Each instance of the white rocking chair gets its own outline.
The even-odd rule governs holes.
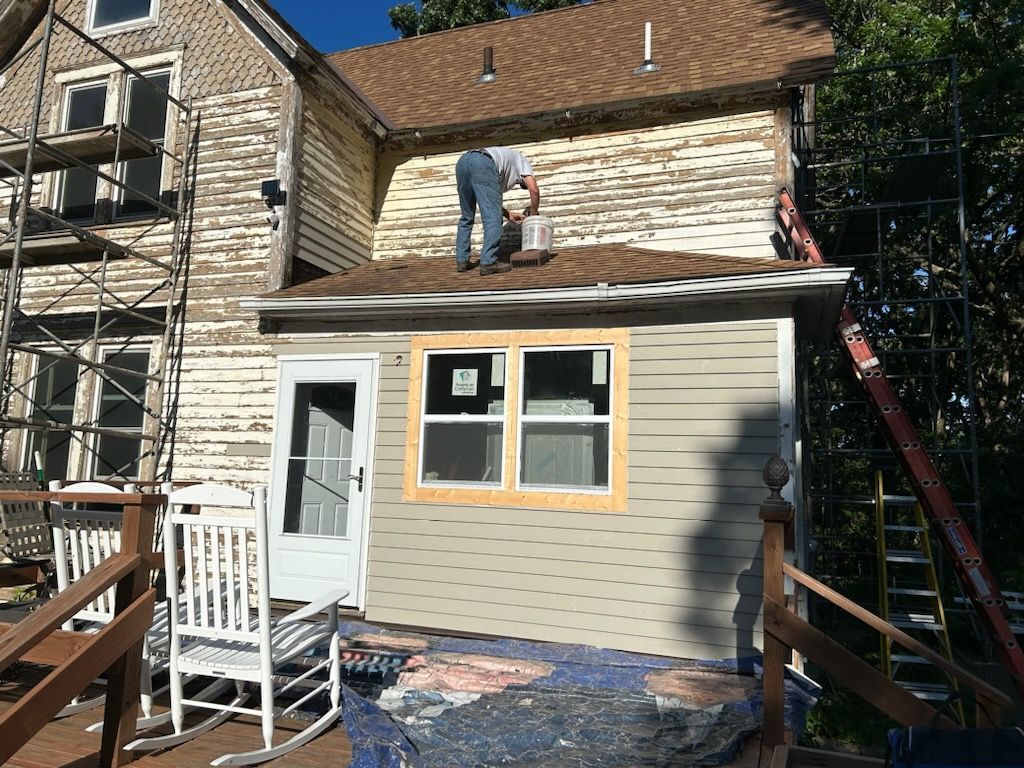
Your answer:
[[[170,625],[171,710],[175,734],[139,739],[128,744],[126,750],[162,749],[180,744],[206,732],[236,713],[260,716],[265,748],[244,753],[221,755],[211,765],[247,765],[274,759],[313,739],[339,720],[340,712],[340,654],[337,640],[338,604],[349,594],[347,590],[332,591],[309,605],[274,622],[270,614],[266,489],[258,487],[253,494],[224,486],[203,484],[177,490],[165,486],[170,505],[164,519],[165,568],[169,584],[175,582],[178,566],[174,556],[178,529],[184,546],[185,576],[183,593],[170,595],[169,616],[179,618]],[[329,710],[290,739],[274,747],[274,722],[324,692],[329,694]],[[212,702],[205,696],[186,698],[183,683],[188,676],[203,676],[235,681],[235,699],[226,704]],[[281,669],[326,642],[329,654],[296,676],[283,675]],[[175,505],[194,505],[248,511],[246,516],[228,512],[221,516],[180,514]],[[183,716],[188,708],[214,709],[215,715],[186,730]],[[305,692],[274,717],[274,701],[282,692],[297,690]],[[246,682],[260,686],[260,707],[242,707],[248,698]],[[250,587],[255,586],[257,617],[250,616]],[[325,610],[329,615],[327,621],[306,622]],[[313,680],[317,673],[327,672],[327,680]],[[208,586],[224,581],[224,591]]]
[[[103,511],[70,507],[55,501],[49,506],[55,553],[59,553],[55,559],[58,592],[63,591],[120,550],[122,515],[121,511]],[[146,728],[170,721],[170,713],[154,716],[152,712],[153,693],[152,674],[167,666],[169,655],[168,624],[165,604],[156,603],[153,624],[144,638],[143,661],[140,683],[140,705],[143,715],[137,722],[137,727]],[[73,630],[75,621],[83,623],[82,631],[96,631],[114,619],[114,587],[110,587],[63,624],[63,630]],[[89,493],[118,495],[135,492],[133,486],[127,484],[123,489],[99,482],[88,481],[62,486],[58,479],[49,485],[50,492]],[[57,718],[65,717],[104,705],[105,695],[87,699],[79,697],[58,713]]]

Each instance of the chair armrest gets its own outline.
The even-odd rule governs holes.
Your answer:
[[[324,611],[332,609],[336,612],[339,603],[350,594],[348,589],[338,589],[324,594],[316,600],[301,608],[286,615],[278,621],[278,625],[304,620]]]

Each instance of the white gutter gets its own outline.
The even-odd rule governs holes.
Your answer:
[[[469,291],[382,295],[273,298],[245,298],[240,301],[240,306],[271,318],[353,319],[357,317],[438,314],[450,314],[459,308],[478,309],[485,304],[490,313],[498,308],[511,309],[537,305],[607,304],[620,302],[659,303],[691,303],[732,296],[736,298],[763,298],[765,294],[792,297],[844,289],[853,269],[832,267],[818,267],[809,269],[724,277],[612,285],[606,283],[566,288]]]

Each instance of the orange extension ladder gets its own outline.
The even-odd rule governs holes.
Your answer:
[[[878,419],[885,438],[911,484],[914,493],[951,559],[966,593],[993,640],[998,654],[1019,692],[1024,696],[1024,654],[1011,628],[1008,608],[992,573],[958,511],[954,501],[922,444],[916,431],[888,380],[856,317],[848,306],[843,305],[835,330],[841,349],[856,378],[861,384],[871,407]],[[826,264],[822,253],[788,191],[779,192],[778,220],[800,259],[816,264]]]

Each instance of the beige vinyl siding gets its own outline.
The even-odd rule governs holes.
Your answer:
[[[303,121],[298,162],[299,176],[299,210],[297,218],[295,256],[330,272],[335,272],[369,260],[373,228],[372,211],[376,157],[375,141],[349,116],[360,107],[329,92],[321,84],[310,81],[303,88]]]
[[[661,126],[514,145],[531,159],[541,191],[541,213],[554,219],[556,247],[618,242],[659,249],[760,257],[773,256],[769,238],[774,229],[775,159],[774,111],[766,110],[708,115]],[[451,256],[459,210],[453,169],[461,152],[411,158],[398,167],[387,190],[374,237],[374,258],[414,255]],[[505,194],[506,208],[519,211],[529,205],[528,193],[517,189]],[[482,228],[477,221],[472,248],[479,251]]]
[[[729,658],[760,646],[759,590],[761,529],[756,510],[765,493],[759,474],[767,457],[778,450],[778,385],[775,322],[631,328],[628,512],[585,512],[404,502],[401,489],[405,459],[410,337],[335,337],[280,345],[275,352],[297,354],[381,351],[366,607],[366,620],[414,625],[444,630],[587,644],[691,658]]]

